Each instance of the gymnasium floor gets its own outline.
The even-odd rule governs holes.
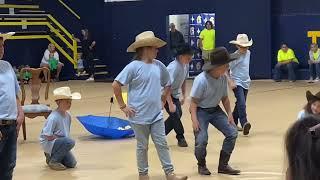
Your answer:
[[[189,144],[188,148],[177,148],[174,132],[168,136],[168,141],[172,158],[177,174],[187,174],[191,180],[211,179],[222,180],[281,180],[285,169],[283,137],[290,124],[295,121],[297,114],[306,102],[305,91],[310,90],[315,94],[319,89],[319,84],[308,84],[303,81],[292,83],[287,82],[277,83],[270,81],[254,81],[248,96],[247,110],[249,118],[253,126],[250,137],[245,137],[240,134],[231,161],[231,165],[242,170],[242,176],[228,176],[216,174],[220,149],[223,137],[220,133],[211,126],[209,130],[209,140],[207,161],[209,169],[214,172],[213,176],[207,177],[202,177],[197,174],[196,160],[193,154],[194,144],[191,121],[187,104],[183,105],[184,114],[182,118],[186,132],[185,136]],[[135,139],[117,140],[106,140],[90,135],[77,120],[74,116],[91,114],[96,115],[107,115],[110,106],[109,99],[112,95],[111,83],[97,83],[81,81],[69,81],[52,84],[51,90],[57,87],[70,86],[73,91],[81,92],[83,99],[79,101],[74,101],[71,110],[73,121],[71,134],[76,141],[74,152],[79,164],[76,169],[59,172],[52,171],[46,166],[43,154],[39,146],[38,137],[44,122],[41,117],[33,120],[27,119],[27,141],[22,141],[22,131],[19,138],[17,166],[15,170],[14,180],[52,180],[56,179],[63,180],[137,180],[137,175],[135,153]],[[149,153],[149,159],[151,180],[165,180],[154,146],[151,142]],[[111,116],[124,117],[116,103],[112,109]],[[233,93],[229,93],[234,107],[234,100]],[[191,87],[192,81],[188,81],[188,93]],[[54,102],[50,101],[51,107],[56,107]]]

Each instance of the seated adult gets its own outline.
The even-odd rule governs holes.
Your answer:
[[[313,44],[310,45],[309,58],[308,65],[309,63],[309,68],[310,78],[308,82],[310,83],[317,82],[320,80],[320,48],[319,50],[318,45],[313,43]],[[315,74],[315,79],[314,77]]]
[[[278,52],[278,54],[277,58],[278,62],[275,67],[274,79],[276,82],[280,82],[281,80],[281,74],[283,70],[289,71],[288,72],[288,78],[290,82],[294,82],[296,80],[296,76],[295,71],[297,69],[299,62],[295,55],[293,50],[289,48],[288,47],[286,44],[282,44],[281,48]]]
[[[59,55],[55,48],[54,44],[50,44],[49,43],[48,48],[44,53],[44,55],[41,62],[40,67],[45,67],[49,68],[51,72],[54,71],[56,71],[56,74],[55,79],[58,80],[59,80],[59,77],[62,67],[65,65],[59,61]]]

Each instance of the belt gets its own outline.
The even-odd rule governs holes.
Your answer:
[[[5,126],[12,125],[16,124],[16,120],[0,120],[0,126]]]
[[[218,106],[209,108],[204,108],[198,107],[198,109],[200,109],[209,113],[212,113],[220,109],[221,109],[219,105]]]

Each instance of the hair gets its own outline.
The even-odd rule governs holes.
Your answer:
[[[317,101],[320,101],[320,100],[314,99],[316,100],[312,100],[307,103],[304,107],[305,112],[307,112],[309,114],[313,114],[312,110],[311,109],[312,104]]]
[[[83,29],[84,33],[85,31],[84,38],[89,39],[91,38],[91,34],[88,29]]]
[[[311,43],[310,45],[310,49],[312,46],[318,46],[318,44],[316,43]]]
[[[206,27],[208,23],[209,25],[210,23],[212,30],[214,28],[213,23],[211,21],[207,21],[205,24]]]
[[[320,128],[315,130],[315,134],[310,131],[310,128],[315,126],[320,123],[320,119],[314,116],[309,116],[300,120],[295,122],[288,130],[285,139],[285,145],[288,161],[288,168],[287,175],[289,178],[289,180],[320,180],[320,136],[319,134]]]
[[[135,53],[133,57],[134,60],[141,60],[143,53],[145,47],[139,47],[141,48],[137,48]]]
[[[175,57],[178,57],[180,55],[192,55],[194,54],[194,50],[193,49],[190,45],[186,44],[184,44],[182,45],[177,48],[175,53],[174,54]]]

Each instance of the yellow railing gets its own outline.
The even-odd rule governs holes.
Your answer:
[[[80,20],[81,19],[79,15],[73,10],[65,3],[61,0],[57,0],[61,3],[59,4],[63,4],[61,5],[63,6],[71,13],[78,19]]]
[[[0,4],[0,8],[9,8],[24,9],[39,9],[39,6],[37,5],[22,5],[8,4]]]
[[[71,62],[73,63],[75,68],[77,65],[77,43],[75,39],[73,37],[56,19],[50,15],[46,15],[62,32],[65,35],[69,38],[72,43],[71,43],[61,34],[59,30],[53,27],[51,23],[47,21],[39,22],[29,22],[27,17],[25,20],[14,22],[7,21],[5,22],[0,22],[0,26],[46,26],[63,42],[67,45],[67,47],[71,49],[73,53],[72,56],[74,57],[72,57],[59,45],[49,36],[43,35],[39,35],[21,36],[14,36],[10,39],[23,39],[27,38],[36,39],[42,39],[46,36],[45,38],[56,45],[57,49]],[[31,19],[32,18],[28,19],[31,20]]]
[[[20,40],[33,39],[46,39],[53,44],[54,44],[57,49],[66,57],[70,57],[60,45],[48,35],[26,35],[22,36],[12,36],[8,39],[16,40]],[[74,66],[76,69],[76,63],[75,61],[75,66]]]

